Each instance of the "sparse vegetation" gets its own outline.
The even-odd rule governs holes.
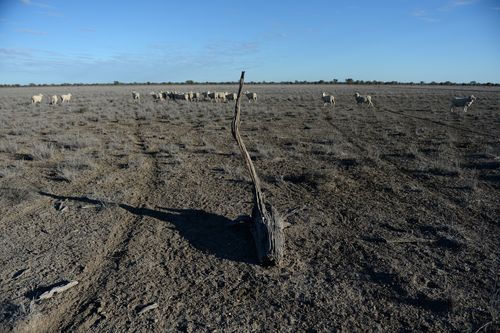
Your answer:
[[[9,187],[2,187],[0,190],[1,195],[0,196],[0,204],[5,205],[17,205],[24,202],[28,201],[33,198],[33,194],[30,190],[26,189],[17,188]]]
[[[459,118],[448,114],[450,87],[417,85],[348,85],[338,82],[333,88],[327,80],[317,84],[253,84],[249,90],[258,92],[259,102],[243,103],[241,133],[260,177],[265,198],[288,217],[286,254],[281,268],[259,267],[247,219],[239,215],[251,211],[251,181],[230,134],[233,103],[149,101],[149,91],[235,91],[235,85],[199,86],[137,86],[119,85],[71,87],[71,105],[52,107],[43,103],[32,108],[29,99],[33,93],[55,94],[58,87],[1,88],[0,96],[0,331],[101,331],[244,331],[475,331],[486,324],[481,332],[498,328],[498,292],[493,291],[498,259],[500,155],[498,117],[500,89],[492,87],[473,86],[479,102]],[[64,278],[83,282],[49,301],[31,299],[34,290],[43,290]],[[374,96],[375,110],[355,107],[354,90]],[[324,110],[320,92],[331,91],[337,100],[335,110]],[[146,97],[133,104],[130,92],[134,89]],[[453,86],[455,90],[469,94],[471,86]],[[147,304],[159,304],[146,313],[138,314]]]
[[[12,140],[4,140],[0,141],[0,152],[6,152],[4,153],[14,154],[18,152],[18,147],[17,143]]]
[[[55,152],[55,149],[52,143],[35,143],[33,145],[31,154],[35,160],[51,160]]]

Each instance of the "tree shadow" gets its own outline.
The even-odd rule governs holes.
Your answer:
[[[183,237],[190,242],[192,246],[201,251],[212,254],[219,258],[248,263],[257,263],[256,259],[256,255],[250,229],[248,224],[236,224],[231,220],[223,216],[196,209],[177,209],[173,208],[157,207],[158,210],[134,207],[124,204],[118,205],[133,214],[141,216],[148,216],[166,222],[172,223]]]
[[[173,224],[183,238],[187,240],[193,247],[202,252],[214,255],[219,258],[239,262],[258,264],[257,257],[249,225],[244,223],[236,223],[230,219],[221,215],[210,213],[203,210],[195,209],[182,209],[159,207],[155,209],[143,207],[136,207],[122,203],[105,202],[89,198],[85,196],[78,197],[70,196],[62,196],[40,191],[39,194],[59,200],[68,200],[97,205],[117,206],[137,216],[147,216],[168,223]]]

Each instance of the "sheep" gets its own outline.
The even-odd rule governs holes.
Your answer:
[[[150,94],[153,98],[154,101],[157,102],[161,99],[160,94],[161,93],[157,93],[153,91],[151,92],[150,93]]]
[[[215,100],[215,102],[224,101],[225,103],[226,99],[226,93],[224,92],[206,92],[206,97],[211,100]]]
[[[32,103],[33,104],[40,103],[42,102],[43,94],[37,94],[39,95],[35,95],[31,97]]]
[[[165,100],[168,98],[172,98],[171,93],[167,91],[166,92],[161,90],[158,92],[153,92],[155,91],[150,92],[150,94],[153,98],[154,101],[157,102],[164,100]]]
[[[362,96],[358,93],[360,92],[356,92],[354,96],[358,105],[361,104],[365,103],[372,107],[374,106],[372,102],[371,97],[370,95]]]
[[[192,98],[192,100],[194,100],[198,101],[200,98],[201,94],[198,92],[194,92]]]
[[[209,91],[204,91],[206,92],[202,92],[201,94],[205,100],[210,99],[210,96],[211,92]]]
[[[173,95],[174,100],[189,100],[189,94],[187,93],[182,93],[174,92]]]
[[[138,92],[134,91],[132,91],[132,94],[133,100],[137,100],[140,101],[140,94]]]
[[[68,103],[70,102],[72,94],[71,96],[71,93],[68,94],[62,95],[61,96],[61,103],[67,102]]]
[[[255,101],[256,103],[257,99],[257,94],[253,92],[246,91],[245,94],[249,101],[249,102],[251,101]]]
[[[215,92],[209,92],[209,90],[206,94],[206,96],[210,101],[214,101],[213,100],[217,101],[216,99],[217,93]]]
[[[237,99],[237,94],[235,93],[227,93],[226,95],[226,99],[229,101],[233,101]]]
[[[216,102],[223,101],[221,102],[226,102],[226,93],[224,92],[216,92],[215,94],[215,98]]]
[[[49,104],[52,105],[56,105],[58,101],[59,100],[57,95],[55,95],[51,96],[51,98]]]
[[[467,112],[467,108],[471,106],[472,104],[476,99],[475,95],[471,95],[467,97],[454,97],[452,98],[450,108],[450,112],[453,112],[455,108],[459,108],[459,107],[463,108],[463,112]]]
[[[161,91],[156,95],[158,95],[158,99],[161,100],[174,99],[174,92],[166,91]]]
[[[336,106],[335,105],[335,100],[334,96],[330,95],[331,94],[326,94],[324,91],[322,94],[322,99],[324,103],[324,107],[325,106],[328,104]]]

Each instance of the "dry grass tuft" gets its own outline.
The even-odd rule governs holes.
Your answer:
[[[74,136],[68,137],[70,136],[59,137],[53,138],[53,141],[57,141],[56,146],[62,148],[72,150],[76,150],[90,147],[94,147],[99,148],[99,143],[97,139],[93,137],[76,135],[78,136]]]
[[[283,177],[284,181],[299,185],[305,185],[315,190],[321,190],[327,187],[328,184],[332,181],[332,177],[329,173],[324,171],[309,170],[301,173],[291,175],[287,175]]]
[[[33,194],[30,190],[15,188],[5,187],[0,189],[0,203],[7,205],[17,205],[25,201],[27,201],[33,198]]]
[[[12,154],[16,154],[18,151],[18,144],[10,140],[2,140],[0,143],[0,152],[3,152]]]
[[[35,160],[48,160],[52,159],[55,153],[55,149],[53,144],[51,143],[38,143],[33,145],[32,152],[31,156],[32,155]]]

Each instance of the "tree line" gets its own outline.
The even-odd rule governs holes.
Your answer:
[[[351,78],[348,78],[342,81],[335,79],[329,81],[327,80],[309,81],[305,80],[285,81],[252,81],[245,83],[252,85],[270,84],[283,85],[292,85],[296,84],[307,85],[330,84],[366,85],[433,85],[456,86],[500,86],[500,83],[492,83],[490,82],[482,83],[474,81],[460,83],[448,81],[439,82],[433,81],[427,82],[423,81],[415,82],[384,81],[374,80],[355,80]],[[19,84],[0,84],[0,87],[40,87],[63,86],[103,86],[152,85],[233,85],[237,85],[239,82],[231,81],[225,81],[221,82],[211,81],[200,82],[192,80],[187,80],[182,82],[176,82],[172,81],[164,82],[127,82],[115,81],[111,83],[74,83],[42,84],[30,83],[25,85]]]

